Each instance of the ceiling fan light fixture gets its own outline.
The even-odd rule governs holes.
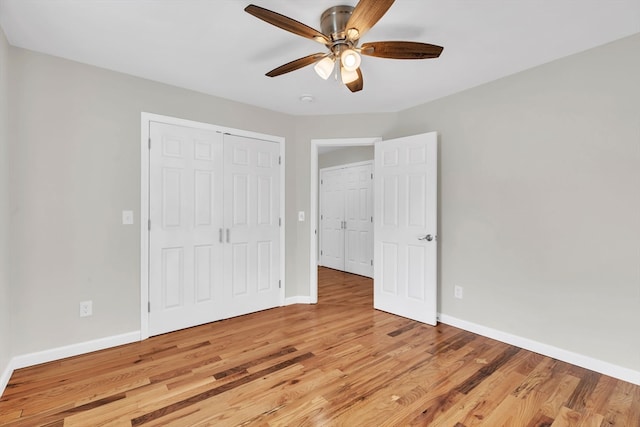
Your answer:
[[[341,78],[344,85],[348,84],[353,82],[357,80],[359,76],[356,70],[350,70],[344,67],[344,66],[342,67],[341,68]]]
[[[349,48],[342,51],[340,58],[341,58],[341,63],[343,68],[349,71],[354,71],[360,67],[361,61],[361,56],[354,49]]]
[[[332,73],[334,68],[335,62],[333,58],[328,56],[317,62],[314,68],[315,72],[322,78],[326,81]]]

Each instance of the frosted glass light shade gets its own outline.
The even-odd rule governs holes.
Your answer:
[[[344,84],[348,84],[358,79],[358,75],[357,71],[353,70],[349,70],[342,66],[341,71],[341,75],[342,81]]]
[[[344,68],[349,71],[354,71],[360,66],[361,62],[361,58],[359,54],[355,50],[351,49],[345,49],[341,54],[341,63]]]
[[[318,75],[322,78],[326,80],[332,74],[334,67],[334,59],[330,57],[326,57],[319,61],[315,64],[314,69]]]

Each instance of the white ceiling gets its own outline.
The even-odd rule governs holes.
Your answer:
[[[274,78],[265,77],[266,72],[287,62],[326,49],[322,45],[279,29],[244,12],[244,8],[251,2],[319,29],[319,17],[324,10],[337,4],[357,4],[355,0],[0,0],[0,23],[12,45],[274,110],[296,115],[395,112],[633,34],[640,32],[640,0],[398,0],[362,41],[401,40],[425,42],[445,46],[440,59],[420,60],[397,60],[363,57],[364,90],[354,94],[337,82],[320,80],[311,66]],[[316,99],[311,103],[301,102],[299,98],[308,94]]]

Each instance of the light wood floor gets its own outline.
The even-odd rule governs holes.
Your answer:
[[[145,341],[16,371],[0,403],[0,424],[12,426],[139,426],[175,425],[180,426],[436,426],[461,427],[481,426],[605,426],[640,427],[640,387],[444,325],[432,327],[372,309],[372,280],[320,268],[319,304],[283,307],[155,337]]]

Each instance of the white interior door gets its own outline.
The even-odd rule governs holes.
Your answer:
[[[437,133],[431,133],[380,142],[375,145],[375,192],[374,203],[375,239],[374,308],[433,325],[436,324],[437,304]]]
[[[225,234],[224,239],[229,248],[225,255],[226,276],[224,282],[230,284],[228,291],[230,317],[273,307],[280,305],[279,272],[280,246],[280,220],[279,216],[280,196],[280,186],[279,145],[272,142],[232,135],[224,134],[225,164],[227,168],[225,175],[225,205],[224,212]]]
[[[222,276],[222,244],[219,240],[218,231],[222,223],[222,211],[216,208],[223,196],[222,161],[222,135],[215,132],[159,123],[151,121],[149,133],[154,146],[150,151],[150,214],[151,227],[149,235],[149,334],[154,335],[220,319],[220,314],[226,305],[220,287],[222,283],[218,278]]]
[[[344,213],[345,225],[344,245],[345,249],[345,262],[344,271],[373,278],[373,183],[372,176],[373,168],[371,163],[359,166],[355,166],[344,169],[345,195],[345,209]]]
[[[343,169],[330,169],[328,170],[322,170],[320,174],[321,182],[320,189],[321,199],[320,225],[321,229],[321,265],[338,270],[344,270],[345,264],[344,259],[345,255],[344,234],[344,188]]]

